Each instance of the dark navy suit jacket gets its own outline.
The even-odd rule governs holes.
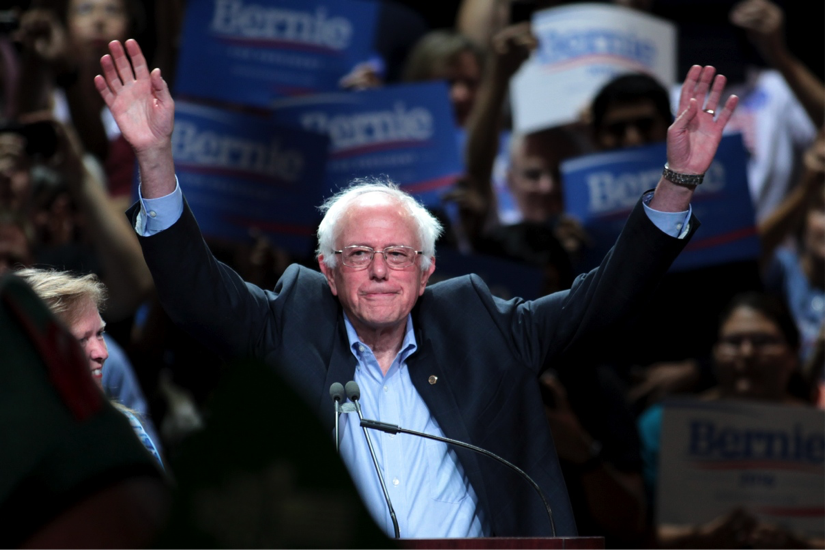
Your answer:
[[[495,299],[479,277],[470,275],[434,284],[427,288],[412,311],[418,349],[407,361],[412,382],[447,437],[458,439],[494,452],[527,472],[541,487],[552,507],[558,536],[576,536],[576,528],[536,380],[541,371],[564,357],[597,347],[606,334],[635,315],[687,241],[671,238],[652,225],[639,201],[619,239],[600,267],[576,279],[571,289],[532,301]],[[243,282],[236,273],[213,258],[202,238],[190,209],[185,205],[183,215],[170,229],[140,240],[162,303],[172,320],[226,358],[257,357],[274,366],[316,410],[331,432],[333,411],[328,389],[333,382],[345,383],[353,379],[356,360],[348,348],[342,310],[321,273],[299,266],[289,267],[271,292]],[[455,450],[479,499],[478,504],[495,536],[551,536],[550,524],[541,500],[526,482],[494,460],[460,449]],[[698,220],[691,219],[691,232],[698,228]]]

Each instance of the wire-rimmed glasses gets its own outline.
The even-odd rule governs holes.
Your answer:
[[[381,253],[388,268],[399,270],[404,269],[413,265],[417,256],[424,253],[407,246],[390,246],[380,250],[373,249],[372,247],[356,245],[352,245],[333,252],[341,255],[343,264],[348,267],[359,270],[367,268],[371,263],[376,253]]]

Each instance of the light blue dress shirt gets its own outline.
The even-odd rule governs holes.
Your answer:
[[[475,537],[490,535],[477,508],[477,497],[454,451],[444,443],[406,434],[388,434],[377,431],[369,431],[399,525],[400,537],[405,538]],[[405,360],[417,349],[411,318],[408,314],[405,335],[400,350],[385,376],[372,351],[360,341],[346,314],[345,321],[350,348],[357,361],[354,379],[360,388],[362,412],[365,418],[391,423],[409,429],[443,437],[442,431],[413,385]],[[357,413],[342,414],[340,425],[340,453],[364,502],[379,526],[392,538],[395,532]]]
[[[405,434],[394,435],[376,431],[369,431],[398,521],[401,538],[479,537],[490,535],[489,528],[477,507],[477,496],[454,452],[446,444]],[[444,434],[413,385],[405,361],[417,348],[411,318],[408,314],[405,336],[399,352],[385,376],[372,351],[359,340],[346,314],[345,321],[350,348],[357,361],[354,379],[360,387],[362,412],[366,418],[398,425],[404,428],[440,436]],[[340,453],[364,502],[378,524],[389,537],[394,536],[394,530],[381,487],[355,412],[341,415],[340,430]],[[155,234],[173,225],[181,215],[183,208],[182,194],[177,183],[175,191],[169,195],[155,199],[141,199],[141,209],[136,219],[135,230],[144,237]],[[689,231],[690,211],[675,213],[660,212],[649,208],[652,192],[644,196],[645,213],[658,228],[673,237],[683,238]]]

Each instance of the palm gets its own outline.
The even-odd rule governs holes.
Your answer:
[[[670,168],[677,172],[689,174],[704,174],[712,162],[721,139],[722,133],[738,101],[736,96],[730,96],[716,118],[713,112],[717,109],[726,78],[720,74],[714,79],[715,70],[711,67],[693,66],[689,72],[682,89],[679,106],[679,115],[668,131],[668,163]],[[705,102],[705,111],[701,109]]]
[[[95,80],[96,85],[119,127],[124,137],[136,151],[149,149],[166,143],[171,136],[174,124],[174,104],[165,84],[157,71],[149,73],[145,60],[136,42],[130,40],[127,45],[131,59],[131,65],[120,43],[114,43],[110,45],[111,56],[106,56],[101,60],[104,76],[98,76]]]

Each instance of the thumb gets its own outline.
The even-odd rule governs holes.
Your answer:
[[[172,98],[168,85],[161,75],[161,71],[159,68],[155,68],[150,74],[152,87],[156,97],[160,100],[161,103],[167,104],[171,102]]]

